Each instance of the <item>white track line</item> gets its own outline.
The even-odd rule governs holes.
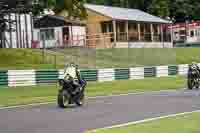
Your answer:
[[[104,98],[117,97],[132,95],[136,95],[147,94],[157,93],[166,92],[175,92],[180,90],[162,90],[160,91],[154,91],[144,92],[146,91],[142,92],[131,93],[123,94],[114,95],[102,96],[90,97],[86,99],[100,99]],[[46,105],[56,103],[54,102],[45,102],[43,103],[38,103],[32,104],[20,105],[16,106],[2,107],[0,105],[0,110],[10,109],[21,108],[36,106],[42,105]]]
[[[29,107],[33,106],[46,105],[51,104],[56,102],[47,102],[45,103],[40,103],[30,104],[22,105],[14,106],[4,107],[0,107],[0,110],[10,109],[21,108]]]
[[[174,114],[164,116],[158,117],[147,119],[142,120],[138,121],[131,122],[123,124],[113,126],[101,128],[88,131],[85,132],[88,133],[93,133],[103,130],[115,128],[118,128],[132,125],[141,124],[147,122],[155,121],[158,120],[166,118],[173,118],[173,117],[185,115],[195,113],[200,113],[200,110],[196,110],[196,111],[187,112]]]
[[[148,94],[158,93],[165,92],[173,92],[180,91],[180,89],[178,90],[171,90],[173,89],[169,90],[171,89],[167,90],[155,91],[150,91],[146,92],[148,91],[144,92],[146,91],[142,92],[137,92],[133,93],[121,94],[115,95],[101,96],[91,97],[87,99],[99,99],[103,98],[116,97],[126,96],[131,95],[135,95]]]

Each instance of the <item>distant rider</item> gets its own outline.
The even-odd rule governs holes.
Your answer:
[[[190,65],[192,69],[197,71],[197,76],[200,77],[200,69],[197,63],[196,62],[192,62],[192,64]]]

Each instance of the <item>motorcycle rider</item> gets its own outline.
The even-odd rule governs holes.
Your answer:
[[[73,83],[76,88],[73,93],[75,94],[81,91],[83,86],[83,82],[80,71],[77,64],[76,66],[75,64],[75,69],[76,67],[75,71],[76,69],[76,77],[78,80],[78,82],[74,80],[74,82]]]
[[[67,79],[71,81],[73,87],[75,88],[73,92],[72,93],[72,94],[76,94],[77,93],[81,90],[81,86],[82,80],[79,68],[77,67],[79,66],[74,64],[76,63],[69,63],[71,64],[66,67],[71,67],[71,69],[72,73],[71,71],[69,76],[69,72],[68,74],[65,69],[64,78],[65,79]],[[77,78],[79,80],[74,80]]]
[[[71,67],[72,72],[70,76],[69,73],[68,74],[65,69],[64,78],[65,79],[66,79],[70,80],[74,89],[72,92],[73,95],[79,94],[79,93],[82,89],[84,85],[84,83],[82,79],[80,71],[77,64],[76,66],[75,63],[69,63],[71,64],[67,67]],[[77,103],[81,105],[82,104],[81,102]],[[70,103],[73,101],[68,102]],[[77,80],[74,79],[78,78],[77,79]],[[76,96],[79,97],[79,95]]]
[[[196,69],[196,71],[197,69],[199,73],[200,71],[200,69],[197,63],[196,62],[192,62],[192,67]]]
[[[192,64],[190,65],[192,69],[197,71],[197,76],[200,77],[200,69],[197,63],[196,62],[192,62]]]

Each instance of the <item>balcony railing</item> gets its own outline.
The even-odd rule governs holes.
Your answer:
[[[162,39],[162,35],[157,33],[154,33],[153,35],[150,33],[141,33],[139,38],[139,34],[137,33],[128,33],[128,34],[124,32],[120,32],[122,33],[117,33],[117,41],[120,42],[128,42],[126,41],[133,42],[163,42],[161,41],[167,42],[171,42],[171,35],[169,34],[163,34],[163,41]]]

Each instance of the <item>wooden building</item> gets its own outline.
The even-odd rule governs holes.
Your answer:
[[[171,24],[171,22],[149,14],[142,11],[136,9],[132,9],[113,7],[97,5],[86,4],[85,6],[87,10],[88,15],[87,20],[87,46],[94,48],[146,48],[150,47],[161,48],[165,47],[169,48],[173,47],[171,36],[171,32],[170,32],[162,27],[166,26]]]

